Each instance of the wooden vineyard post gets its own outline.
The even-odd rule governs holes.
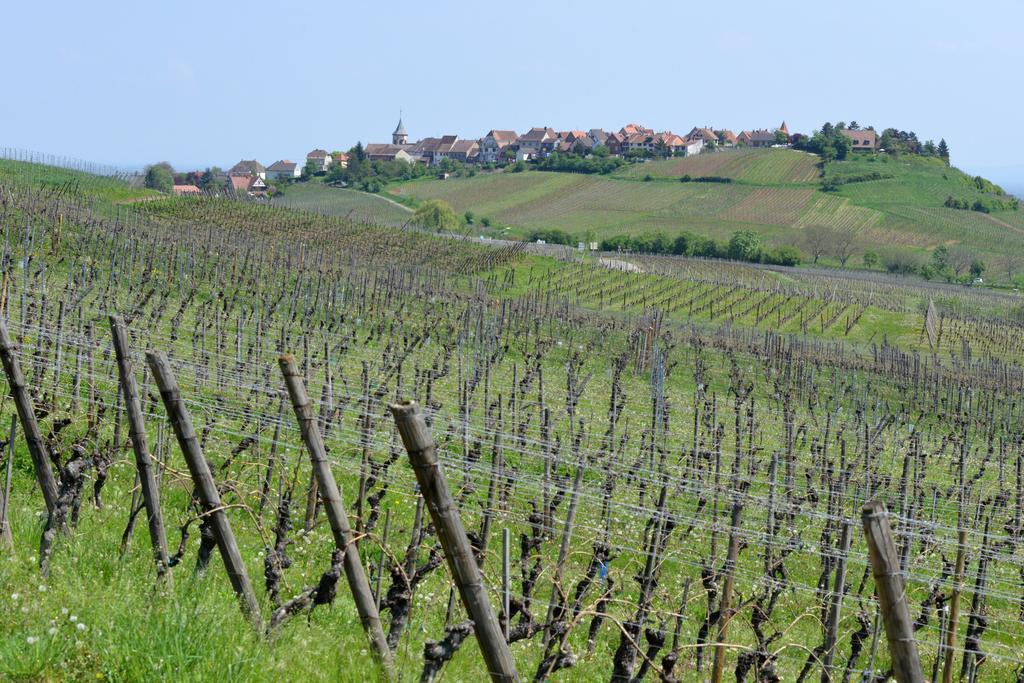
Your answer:
[[[490,604],[480,571],[473,554],[471,546],[437,457],[435,444],[415,401],[392,404],[391,411],[404,444],[452,574],[467,612],[473,621],[478,643],[493,681],[519,681],[518,676],[508,643]]]
[[[740,535],[739,531],[743,506],[739,501],[733,505],[731,520],[731,533],[725,568],[725,578],[719,612],[717,640],[711,680],[715,683],[721,683],[725,664],[725,646],[729,622],[733,618],[732,595],[735,579],[735,572],[740,550]]]
[[[49,450],[39,428],[31,398],[10,337],[5,322],[0,318],[0,356],[26,439],[38,482],[40,486],[48,512],[52,512],[58,497],[58,486],[51,467]]]
[[[181,398],[178,386],[165,353],[152,351],[147,353],[147,361],[161,395],[167,413],[195,485],[195,489],[205,515],[209,517],[214,536],[233,588],[240,599],[243,611],[257,629],[262,632],[262,618],[259,604],[227,516],[223,508],[218,490],[194,429],[190,414]]]
[[[344,552],[344,569],[362,624],[370,639],[376,654],[391,678],[395,679],[395,674],[392,654],[382,627],[374,596],[359,556],[358,550],[344,505],[332,473],[320,430],[310,404],[302,376],[292,355],[284,355],[279,358],[279,363],[300,429],[303,440],[307,448],[318,488],[331,528],[337,548]]]
[[[5,475],[2,493],[0,497],[0,546],[8,548],[13,547],[13,537],[8,518],[9,503],[15,440],[17,427],[17,415],[12,415],[11,423],[10,438],[8,445],[8,456],[5,469]]]
[[[866,503],[862,511],[862,522],[868,545],[870,562],[881,614],[889,646],[894,676],[901,683],[920,683],[924,680],[905,592],[905,587],[899,566],[899,559],[892,537],[888,513],[883,503],[874,500]]]
[[[841,608],[845,590],[846,566],[852,540],[852,523],[848,520],[843,522],[841,536],[841,550],[837,562],[833,589],[826,627],[826,640],[821,683],[830,683],[833,679],[832,671],[839,628]]]
[[[158,578],[162,577],[168,569],[169,557],[160,504],[159,490],[148,446],[144,420],[137,386],[131,361],[127,335],[124,325],[119,316],[113,315],[109,317],[120,378],[120,383],[129,425],[129,433],[134,452],[142,496],[145,507]]]
[[[502,606],[504,618],[504,636],[507,643],[509,639],[511,618],[510,616],[511,596],[511,564],[510,559],[511,551],[510,530],[505,526],[502,536]]]
[[[953,590],[950,602],[950,609],[946,627],[944,653],[943,683],[952,683],[961,596],[963,587],[966,559],[966,553],[967,533],[966,529],[961,529],[958,534],[958,548],[955,567]]]

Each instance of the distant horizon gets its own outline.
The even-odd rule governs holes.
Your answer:
[[[6,9],[9,53],[25,56],[4,82],[5,106],[0,108],[0,144],[125,167],[165,160],[178,167],[226,166],[242,158],[293,159],[315,147],[344,149],[356,142],[388,142],[401,110],[412,138],[451,133],[477,138],[491,128],[598,127],[614,130],[631,121],[684,133],[694,126],[711,125],[735,130],[778,126],[784,119],[793,131],[810,132],[828,119],[915,131],[921,140],[946,138],[954,165],[1001,182],[1024,182],[1024,142],[1015,136],[1022,102],[1015,64],[1024,63],[1024,41],[1019,40],[1024,4],[1013,0],[983,0],[966,10],[956,3],[899,3],[865,0],[854,8],[803,0],[787,4],[785,13],[745,0],[709,12],[666,1],[642,0],[630,6],[630,16],[650,18],[674,34],[637,41],[613,25],[622,5],[604,0],[560,4],[524,0],[511,12],[501,5],[420,4],[409,0],[357,5],[314,2],[293,7],[255,0],[241,12],[234,6],[183,2],[172,13],[160,6],[100,0],[53,9],[45,3],[17,3]],[[517,30],[524,17],[555,17],[585,18],[582,30]]]
[[[318,147],[314,144],[300,154],[271,159],[259,154],[244,155],[236,159],[212,162],[193,163],[176,161],[171,158],[161,158],[143,162],[118,163],[100,159],[88,159],[46,150],[16,148],[23,152],[67,158],[78,162],[110,167],[122,172],[141,172],[154,163],[166,162],[170,164],[176,172],[200,171],[209,168],[217,167],[226,170],[242,159],[255,159],[268,166],[280,158],[302,163],[307,152]],[[980,175],[1000,185],[1009,193],[1024,199],[1024,164],[1010,164],[1003,166],[969,166],[957,163],[955,153],[951,157],[951,165],[973,175]],[[365,145],[370,142],[390,142],[390,132],[384,140],[383,136],[379,139],[360,139],[341,147],[341,151],[346,151],[359,142]],[[411,140],[441,135],[443,133],[432,133],[420,136],[410,136]],[[795,129],[789,125],[791,132],[810,133],[815,129],[805,131]],[[13,147],[0,140],[0,150]],[[642,119],[622,123],[615,130],[630,122],[643,124]],[[689,128],[683,131],[673,130],[684,135],[689,132]],[[526,132],[530,127],[516,130],[521,133]],[[575,128],[556,128],[556,130],[571,130]],[[591,126],[581,129],[599,128],[602,126]],[[331,152],[339,147],[326,147]],[[471,137],[458,134],[463,140]],[[485,132],[471,139],[484,136]],[[737,134],[740,130],[730,129]],[[501,130],[505,128],[493,128]]]

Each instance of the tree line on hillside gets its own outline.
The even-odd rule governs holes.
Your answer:
[[[597,146],[591,153],[575,152],[564,153],[560,152],[554,152],[548,156],[535,162],[536,170],[592,174],[608,174],[630,162],[622,157],[614,157],[610,155],[607,147]]]
[[[601,241],[600,248],[604,251],[623,251],[652,254],[675,255],[709,258],[720,258],[746,262],[791,266],[800,265],[804,255],[793,245],[769,246],[762,245],[760,234],[749,230],[741,230],[733,233],[728,241],[723,243],[687,231],[672,237],[662,232],[633,235],[626,234],[609,237]]]
[[[856,229],[825,226],[810,226],[805,228],[796,243],[773,246],[763,244],[758,233],[747,230],[735,231],[727,242],[721,242],[685,231],[673,237],[663,232],[611,236],[600,241],[600,249],[605,251],[727,259],[742,262],[789,266],[816,265],[826,256],[844,268],[852,264],[857,253],[862,253],[862,267],[871,270],[882,270],[897,275],[916,275],[924,279],[966,284],[981,278],[988,267],[977,253],[961,245],[936,247],[929,253],[898,247],[862,250]],[[1000,275],[1005,275],[1009,282],[1023,285],[1024,255],[1009,254],[997,260]],[[529,241],[541,239],[550,244],[576,245],[577,237],[560,229],[534,230],[529,235]]]
[[[173,192],[174,185],[193,185],[204,191],[212,194],[223,193],[228,190],[227,182],[220,167],[209,167],[204,170],[196,170],[184,172],[175,171],[171,164],[165,161],[161,161],[146,167],[143,181],[146,188],[169,194]]]
[[[892,155],[909,154],[942,158],[948,165],[950,153],[948,145],[943,137],[936,145],[932,140],[920,141],[915,132],[888,127],[879,133],[871,126],[862,129],[856,121],[852,121],[848,124],[840,121],[834,124],[826,122],[810,136],[794,136],[793,148],[818,154],[824,161],[845,160],[853,150],[852,140],[841,132],[845,130],[868,130],[876,132],[877,138],[876,148]]]
[[[404,181],[446,173],[458,176],[476,176],[477,170],[450,159],[443,159],[439,164],[432,166],[408,163],[399,160],[383,161],[369,159],[361,142],[349,149],[347,167],[333,165],[323,174],[325,182],[334,185],[343,185],[370,192],[379,192],[383,186],[392,181]]]

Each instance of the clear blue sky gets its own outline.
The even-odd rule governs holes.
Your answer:
[[[921,139],[946,137],[957,165],[1007,182],[1024,181],[1022,76],[1024,58],[1024,4],[1021,0],[840,2],[517,2],[513,3],[377,2],[97,2],[6,2],[2,11],[7,68],[0,97],[0,144],[125,166],[166,159],[179,168],[231,164],[244,156],[268,163],[280,158],[301,159],[312,147],[346,148],[358,141],[388,141],[401,108],[412,138],[449,133],[478,138],[492,128],[618,128],[629,121],[684,133],[696,124],[740,129],[777,126],[784,118],[792,131],[808,132],[828,119],[916,130]]]

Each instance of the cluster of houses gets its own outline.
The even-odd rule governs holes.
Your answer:
[[[448,159],[465,163],[495,164],[511,161],[526,161],[544,157],[556,152],[588,154],[598,147],[605,147],[610,155],[617,156],[637,152],[681,156],[700,154],[706,146],[731,147],[742,145],[753,147],[768,147],[780,144],[779,132],[790,138],[785,121],[779,128],[744,131],[737,135],[729,130],[714,130],[708,127],[695,127],[686,135],[654,130],[635,123],[626,124],[618,132],[607,132],[601,129],[558,131],[550,127],[535,127],[521,134],[516,131],[492,129],[478,140],[461,139],[456,135],[445,135],[439,138],[430,137],[411,143],[404,122],[400,119],[389,143],[370,143],[364,148],[368,159],[379,161],[399,161],[437,165]]]
[[[791,134],[784,120],[779,127],[740,131],[738,135],[727,129],[695,127],[685,135],[651,129],[635,123],[629,123],[616,132],[607,132],[601,129],[558,131],[549,127],[535,127],[521,134],[513,130],[491,130],[480,139],[462,139],[455,135],[423,138],[411,144],[404,122],[400,117],[390,143],[368,143],[363,150],[370,161],[398,161],[440,166],[446,159],[466,164],[497,164],[538,159],[557,153],[591,154],[598,147],[605,147],[610,156],[627,156],[633,154],[674,156],[692,156],[712,146],[723,148],[742,146],[757,148],[787,145],[801,138],[800,134]],[[255,160],[241,160],[221,175],[233,193],[260,196],[267,194],[268,181],[299,178],[307,165],[314,172],[326,171],[333,165],[347,167],[350,155],[317,148],[308,153],[304,164],[284,159],[265,166]],[[844,130],[839,131],[850,138],[853,150],[874,150],[878,147],[875,130]],[[201,191],[196,185],[175,185],[175,194],[197,194]]]
[[[279,160],[267,166],[255,160],[242,160],[218,176],[232,193],[258,197],[267,195],[268,181],[299,178],[305,166],[309,166],[312,172],[323,172],[336,163],[342,167],[347,167],[349,157],[347,153],[336,152],[332,153],[319,148],[308,152],[304,166],[290,160]],[[174,185],[175,195],[203,194],[197,185]]]

